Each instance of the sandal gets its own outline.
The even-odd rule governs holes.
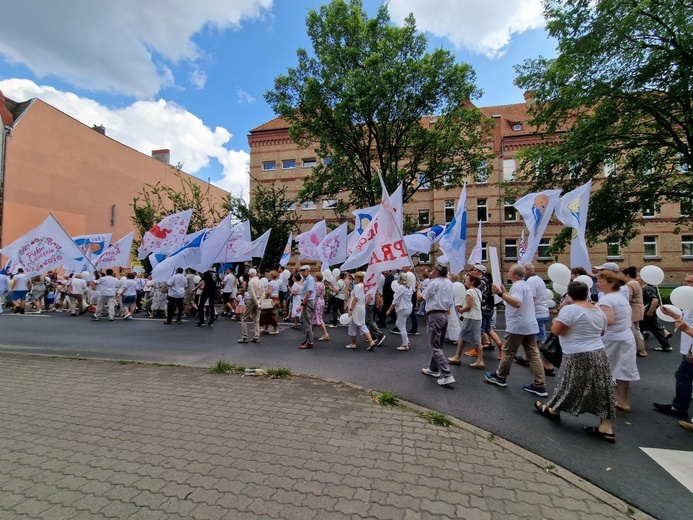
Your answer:
[[[536,401],[534,405],[535,409],[539,413],[543,416],[548,418],[554,421],[561,421],[560,413],[552,413],[547,405],[543,404],[539,401]]]
[[[318,337],[318,341],[328,341],[330,339],[329,336],[323,336],[319,338]]]
[[[487,344],[482,344],[482,346],[483,350],[487,351],[492,350],[494,350],[495,346],[490,343],[485,343]]]
[[[357,345],[353,344],[349,343],[351,344],[347,344],[346,347],[348,349],[356,349],[357,347]]]
[[[606,433],[602,432],[596,427],[586,426],[582,428],[586,433],[599,438],[603,440],[608,443],[615,444],[615,435],[612,433]]]
[[[616,408],[620,410],[625,412],[629,412],[631,411],[631,407],[628,405],[623,404],[618,402],[616,402],[614,406]]]
[[[376,342],[372,342],[372,344],[371,342],[367,348],[367,351],[372,351],[376,345]]]
[[[401,351],[409,351],[410,349],[411,348],[407,345],[401,345],[399,348],[398,346],[396,350]]]
[[[461,360],[452,358],[448,358],[449,365],[450,364],[458,366],[461,366]]]
[[[515,362],[523,366],[528,367],[530,366],[530,362],[522,357],[523,356],[516,356],[515,358]]]
[[[548,369],[544,368],[545,377],[546,376],[555,377],[556,375],[555,370],[554,368],[550,369]]]
[[[475,362],[470,364],[469,366],[473,368],[479,369],[483,369],[485,368],[485,364],[478,361]]]

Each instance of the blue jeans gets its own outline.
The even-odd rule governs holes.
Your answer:
[[[546,342],[546,325],[550,318],[546,317],[547,318],[536,318],[537,323],[539,328],[539,332],[536,336],[537,342]]]
[[[675,373],[676,387],[676,395],[672,403],[674,408],[679,411],[686,411],[687,413],[691,400],[691,396],[693,388],[693,363],[687,363],[684,356],[679,367]]]

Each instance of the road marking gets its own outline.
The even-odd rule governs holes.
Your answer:
[[[690,491],[693,492],[693,452],[651,448],[640,448],[642,450]]]

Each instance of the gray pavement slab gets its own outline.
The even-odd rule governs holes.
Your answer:
[[[317,378],[276,379],[210,374],[204,368],[148,365],[10,354],[0,354],[0,518],[288,518],[307,519],[345,518],[408,519],[439,518],[493,519],[497,518],[600,519],[650,518],[621,501],[543,458],[456,419],[448,429],[430,424],[422,416],[423,409],[408,403],[402,408],[388,408],[376,403],[365,389]]]

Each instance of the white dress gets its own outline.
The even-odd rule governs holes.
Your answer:
[[[299,282],[293,282],[295,283],[291,286],[292,298],[291,318],[297,318],[301,316],[301,312],[297,310],[301,303],[301,296],[302,284]]]
[[[640,379],[636,361],[637,348],[631,328],[631,310],[630,303],[618,292],[605,294],[599,299],[598,306],[611,308],[614,315],[614,323],[608,326],[602,339],[611,369],[613,380],[636,381]]]

